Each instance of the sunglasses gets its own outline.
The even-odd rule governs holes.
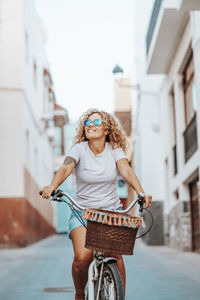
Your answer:
[[[94,126],[100,126],[102,124],[102,120],[98,119],[93,120],[93,121],[88,119],[84,121],[84,126],[86,126],[86,127],[90,125],[92,122]]]

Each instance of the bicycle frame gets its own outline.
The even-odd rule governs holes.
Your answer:
[[[94,258],[89,267],[88,272],[88,300],[94,300],[94,284],[94,280],[95,282],[98,278],[99,275],[99,279],[100,277],[99,284],[100,284],[102,276],[102,274],[104,263],[108,263],[108,262],[112,263],[116,263],[117,261],[117,259],[110,257],[105,258],[103,254],[104,253],[96,252],[94,249]],[[101,268],[100,275],[98,271],[98,266],[102,267]],[[99,292],[100,286],[98,286],[98,290],[97,294],[99,297]],[[95,300],[99,300],[98,298]]]
[[[103,268],[105,263],[116,263],[117,261],[114,257],[109,257],[105,258],[103,253],[94,251],[94,258],[89,267],[88,272],[88,300],[94,300],[95,291],[94,286],[95,288],[95,280],[96,282],[99,276],[99,284],[97,292],[97,299],[95,299],[95,300],[99,300],[99,296],[101,280],[102,278]],[[69,194],[58,190],[59,191],[56,191],[51,200],[56,201],[63,202],[67,202],[63,200],[62,201],[62,196],[64,196],[68,198],[74,206],[76,208],[80,210],[84,210],[84,207],[83,207],[76,202]],[[106,210],[108,211],[120,213],[125,213],[129,212],[134,205],[138,202],[140,206],[139,212],[140,210],[140,213],[143,209],[143,198],[142,200],[140,196],[137,196],[125,210]],[[98,269],[98,268],[100,265],[100,273]]]

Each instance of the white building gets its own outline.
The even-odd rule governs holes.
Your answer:
[[[63,122],[62,130],[56,126],[56,153],[57,155],[54,160],[54,169],[56,172],[58,168],[63,164],[65,157],[67,154],[72,145],[72,141],[76,133],[76,129],[77,123],[69,123]],[[58,233],[65,233],[69,231],[69,219],[71,212],[71,210],[69,206],[65,203],[57,203],[57,228],[56,228]],[[58,188],[66,192],[72,196],[74,199],[76,195],[76,180],[75,171],[61,184],[62,185]],[[61,134],[63,137],[65,138],[61,138]]]
[[[52,88],[52,82],[45,51],[45,33],[41,23],[36,14],[34,5],[32,0],[0,0],[0,138],[1,142],[0,151],[0,208],[1,212],[0,243],[7,244],[16,244],[22,246],[33,242],[54,232],[54,225],[53,208],[51,204],[40,197],[38,193],[41,187],[48,184],[52,178],[53,164],[53,112],[55,100],[54,94]]]
[[[161,140],[160,107],[160,103],[159,94],[163,76],[148,76],[146,73],[146,52],[145,50],[146,34],[153,2],[152,0],[144,0],[142,1],[134,1],[134,21],[133,25],[134,29],[134,53],[135,73],[132,84],[135,88],[135,101],[133,109],[133,120],[134,128],[133,132],[134,146],[134,164],[136,173],[140,180],[145,191],[153,196],[153,202],[151,206],[151,210],[154,216],[154,224],[150,233],[145,236],[145,241],[149,244],[162,245],[164,242],[164,237],[163,228],[164,224],[163,215],[164,191],[163,176],[163,167],[160,138]],[[151,224],[149,216],[147,220],[147,225]]]
[[[133,150],[132,127],[132,91],[130,87],[130,79],[122,75],[123,71],[117,64],[113,70],[113,74],[116,76],[114,82],[114,114],[120,122],[121,125],[126,135],[128,143],[128,147],[126,155],[128,159],[130,165],[133,169]],[[131,188],[121,176],[122,175],[118,174],[118,194],[121,202],[124,208],[128,206],[129,203],[133,201],[134,195],[133,189]],[[134,213],[134,210],[131,211]]]
[[[149,76],[146,75],[147,81],[156,83],[159,102],[156,107],[159,109],[160,131],[161,140],[159,151],[159,159],[155,167],[160,173],[160,179],[157,183],[163,188],[164,194],[165,236],[166,243],[181,250],[187,250],[200,251],[200,215],[199,192],[198,186],[199,178],[200,153],[198,144],[200,140],[200,60],[199,56],[200,50],[200,10],[200,1],[196,0],[155,0],[150,10],[150,17],[146,29],[146,72]],[[158,77],[154,74],[164,74]]]

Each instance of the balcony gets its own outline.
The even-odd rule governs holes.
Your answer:
[[[193,118],[190,122],[183,134],[184,138],[185,154],[185,163],[189,160],[192,155],[194,154],[198,147],[197,140],[197,129],[196,120],[196,116],[195,114]]]
[[[154,5],[152,13],[151,19],[148,30],[146,40],[146,52],[148,56],[149,49],[151,42],[154,31],[154,30],[158,16],[162,2],[164,0],[156,0],[154,4]]]
[[[178,0],[179,10],[183,12],[187,12],[191,10],[200,10],[200,1],[198,0]]]
[[[194,10],[200,9],[200,1],[192,0],[155,0],[154,5],[146,38],[147,65],[147,74],[167,74],[177,48],[180,42],[183,33],[189,19],[189,11]]]

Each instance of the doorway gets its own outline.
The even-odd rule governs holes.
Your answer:
[[[189,184],[190,197],[191,211],[191,218],[192,236],[192,250],[196,252],[200,252],[200,214],[199,209],[198,190],[198,177],[197,177],[190,183]]]

